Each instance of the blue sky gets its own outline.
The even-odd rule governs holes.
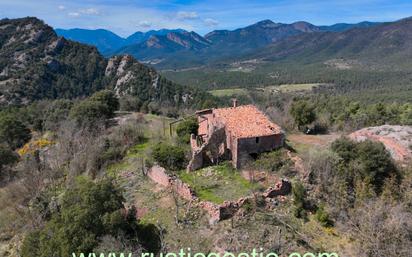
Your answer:
[[[101,28],[108,29],[122,36],[127,36],[136,31],[146,31],[151,29],[170,28],[181,28],[195,31],[201,34],[217,29],[233,29],[246,26],[264,19],[270,19],[276,22],[290,23],[296,21],[307,21],[317,25],[327,25],[342,22],[354,23],[366,20],[371,21],[391,21],[406,17],[412,16],[412,0],[394,0],[390,1],[376,0],[296,0],[292,1],[278,0],[269,1],[265,0],[207,0],[203,1],[193,0],[177,0],[171,1],[159,0],[12,0],[0,0],[0,18],[12,18],[28,16],[35,16],[40,18],[50,25],[56,28],[83,28],[92,29]]]

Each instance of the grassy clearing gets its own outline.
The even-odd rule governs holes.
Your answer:
[[[309,83],[305,84],[286,84],[269,86],[262,88],[261,89],[267,92],[278,92],[287,93],[303,91],[307,91],[311,90],[315,87],[321,85],[320,83]]]
[[[262,87],[257,87],[256,89],[263,92],[264,93],[275,93],[279,92],[284,93],[289,93],[305,91],[309,91],[316,87],[320,85],[324,85],[325,84],[317,83],[307,83],[305,84],[287,84],[277,85]],[[221,97],[240,96],[249,96],[248,89],[244,88],[228,88],[226,89],[218,89],[209,91],[211,94],[217,97]]]
[[[234,96],[234,95],[243,96],[247,96],[248,94],[247,89],[243,88],[231,88],[227,89],[224,89],[212,90],[208,92],[217,97]]]
[[[318,83],[311,83],[307,84],[287,84],[281,85],[277,88],[282,92],[289,92],[302,91],[306,91],[311,90],[315,87],[321,85]]]
[[[261,189],[260,185],[251,183],[240,175],[240,173],[231,167],[230,163],[224,163],[217,166],[208,167],[200,170],[188,173],[183,171],[178,176],[185,182],[191,185],[200,199],[209,201],[220,204],[225,200],[236,200],[243,196],[249,195],[252,191]]]

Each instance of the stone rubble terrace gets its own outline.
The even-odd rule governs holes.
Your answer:
[[[241,138],[245,138],[267,136],[282,133],[280,126],[277,125],[270,121],[266,115],[265,115],[253,105],[243,105],[243,106],[224,108],[214,109],[213,112],[215,114],[216,118],[220,118],[227,128],[231,133],[234,137]]]

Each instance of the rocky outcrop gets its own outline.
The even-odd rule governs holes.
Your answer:
[[[412,156],[412,126],[404,126],[386,125],[381,126],[364,128],[353,133],[348,136],[355,141],[359,141],[370,140],[377,141],[383,143],[385,147],[390,153],[393,159],[400,162],[405,162],[410,160]]]

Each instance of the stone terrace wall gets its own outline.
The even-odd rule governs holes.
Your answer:
[[[170,186],[171,182],[171,177],[167,174],[165,169],[162,167],[155,165],[148,171],[148,177],[158,184],[162,185],[166,187]]]
[[[207,201],[199,201],[199,200],[190,186],[179,179],[168,174],[164,168],[156,165],[148,171],[148,177],[156,183],[166,187],[170,187],[178,193],[183,198],[190,201],[196,201],[200,207],[208,213],[210,217],[210,223],[215,223],[233,217],[245,203],[252,199],[252,196],[244,197],[236,201],[226,201],[222,204],[217,204]],[[284,196],[291,193],[292,185],[288,180],[283,179],[268,189],[260,195],[266,199],[270,199],[279,196]]]

